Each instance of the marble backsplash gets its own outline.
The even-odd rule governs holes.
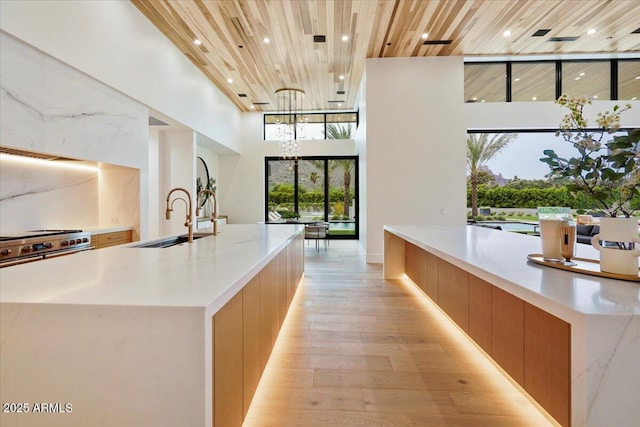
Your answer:
[[[37,229],[80,228],[94,226],[98,223],[98,170],[80,170],[7,159],[7,157],[0,158],[0,232],[14,232]]]
[[[0,231],[17,231],[36,228],[78,228],[85,227],[134,226],[139,232],[141,215],[147,213],[147,201],[139,197],[147,192],[148,146],[148,108],[90,77],[4,33],[0,33],[0,146],[90,161],[95,166],[126,167],[115,173],[80,170],[45,168],[23,164],[11,166],[4,160],[0,166]]]

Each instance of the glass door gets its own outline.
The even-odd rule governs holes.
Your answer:
[[[356,159],[352,158],[328,159],[329,185],[329,200],[330,204],[329,209],[330,234],[345,236],[355,236],[356,232],[357,212],[355,184]]]
[[[301,158],[296,161],[277,158],[265,158],[266,205],[265,220],[272,221],[280,219],[296,218],[300,223],[325,222],[329,223],[329,239],[358,239],[358,165],[356,156],[314,156]]]

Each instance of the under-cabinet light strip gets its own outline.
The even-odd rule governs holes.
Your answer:
[[[98,172],[99,168],[98,167],[84,164],[76,164],[69,161],[55,160],[47,160],[8,154],[0,153],[0,161],[22,163],[26,165],[36,166],[53,167],[87,171]]]

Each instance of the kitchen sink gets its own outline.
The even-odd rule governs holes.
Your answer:
[[[131,248],[166,248],[182,244],[188,242],[188,235],[184,234],[186,235],[174,236],[137,245],[129,246]],[[210,234],[194,234],[193,239],[194,241],[201,238],[212,235]]]

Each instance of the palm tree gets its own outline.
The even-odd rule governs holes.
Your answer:
[[[350,209],[351,196],[350,192],[351,180],[351,173],[353,169],[354,163],[353,159],[332,159],[329,166],[331,170],[338,168],[342,169],[343,177],[343,206],[344,208],[343,215],[349,218],[350,216],[349,207]]]
[[[345,126],[341,124],[328,123],[326,127],[326,139],[352,139],[352,135],[353,131],[351,123],[350,123]]]
[[[471,188],[471,197],[472,217],[478,215],[478,181],[480,169],[512,141],[518,136],[517,135],[504,133],[498,134],[478,133],[467,134],[467,164]]]
[[[351,180],[351,172],[353,168],[353,161],[349,159],[344,160],[331,160],[331,170],[340,167],[343,172],[343,196],[344,216],[350,217],[349,209],[351,198],[350,190]],[[341,124],[335,124],[331,123],[326,125],[326,135],[327,139],[352,139],[353,135],[353,129],[350,123],[345,126]]]

